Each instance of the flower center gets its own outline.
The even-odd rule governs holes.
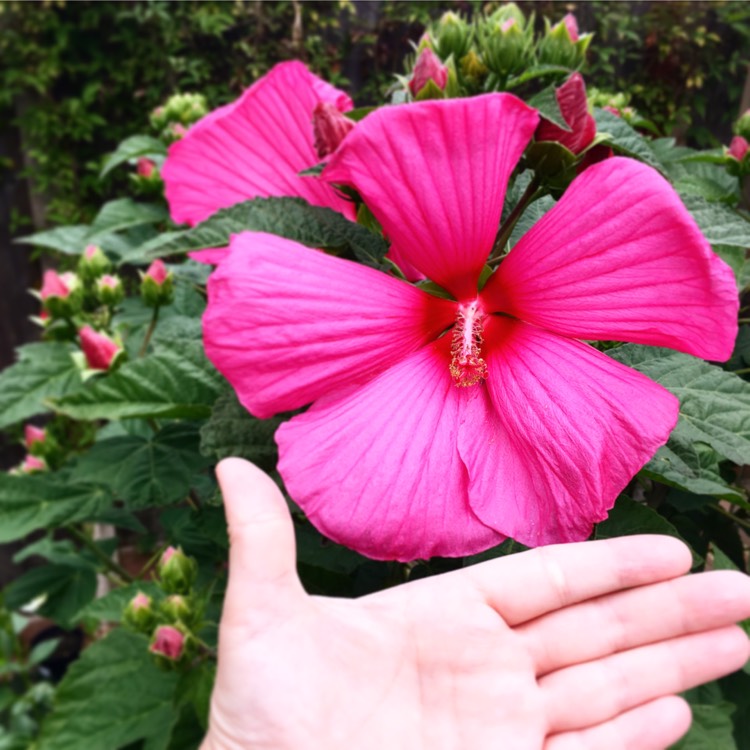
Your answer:
[[[479,301],[475,299],[472,303],[459,305],[451,343],[451,353],[452,357],[449,369],[455,385],[459,387],[467,387],[475,385],[487,377],[487,364],[481,356],[481,346],[483,342],[483,328],[482,323],[484,316],[479,306]]]

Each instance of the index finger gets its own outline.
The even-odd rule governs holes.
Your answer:
[[[692,556],[687,546],[675,537],[653,535],[639,535],[596,541],[547,546],[475,565],[459,572],[479,588],[489,603],[511,627],[564,607],[613,592],[670,579],[688,573],[692,563]]]

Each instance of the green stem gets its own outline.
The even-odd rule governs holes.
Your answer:
[[[164,543],[150,559],[146,563],[143,567],[138,574],[137,579],[144,579],[147,573],[160,559],[162,555],[168,546],[168,543]]]
[[[151,320],[140,349],[136,358],[140,358],[144,356],[146,352],[157,323],[159,315],[160,305],[156,304],[154,308]]]
[[[741,375],[750,373],[750,368],[745,368],[741,369],[732,371],[731,372],[736,375]]]
[[[719,505],[712,505],[708,507],[710,507],[717,512],[731,520],[746,529],[750,530],[750,522],[746,521],[735,516],[731,513],[725,510]]]
[[[71,525],[65,528],[73,537],[94,554],[105,566],[110,571],[126,582],[131,583],[135,580],[129,573],[110,557],[84,532]]]
[[[504,253],[506,245],[516,224],[529,204],[538,197],[538,192],[540,185],[540,179],[535,175],[529,184],[521,198],[499,230],[494,243],[493,248],[488,260],[489,265],[500,260]]]

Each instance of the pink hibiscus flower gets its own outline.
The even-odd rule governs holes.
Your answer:
[[[161,173],[172,218],[175,222],[193,225],[202,221],[218,210],[255,197],[282,196],[298,196],[315,205],[330,207],[353,219],[354,205],[338,195],[333,188],[317,180],[299,177],[299,172],[319,162],[312,125],[313,112],[319,103],[333,104],[340,112],[349,111],[353,105],[348,95],[312,74],[301,62],[280,63],[244,92],[238,100],[214,111],[195,124],[182,139],[172,145]]]
[[[538,114],[510,94],[383,107],[363,120],[334,154],[322,176],[330,182],[354,186],[378,219],[392,243],[392,253],[449,292],[453,299],[440,298],[386,274],[265,233],[235,235],[225,258],[209,279],[209,303],[204,319],[205,350],[250,412],[262,418],[313,403],[278,429],[279,470],[291,495],[324,534],[373,558],[405,560],[476,553],[509,536],[529,546],[585,539],[635,473],[666,440],[678,417],[678,399],[643,375],[612,360],[581,340],[617,340],[669,347],[713,360],[727,359],[734,343],[738,301],[733,273],[714,253],[671,187],[655,170],[630,159],[614,158],[590,167],[572,183],[560,201],[520,240],[482,288],[480,278],[497,234],[508,178],[538,125]]]

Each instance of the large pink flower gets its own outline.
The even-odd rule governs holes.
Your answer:
[[[518,243],[482,288],[479,281],[497,232],[508,178],[537,126],[538,114],[510,94],[492,94],[480,97],[386,107],[363,119],[333,156],[323,175],[330,182],[354,186],[380,221],[396,256],[450,293],[453,299],[440,298],[381,272],[261,232],[235,235],[228,253],[210,279],[204,329],[207,354],[230,381],[248,410],[259,417],[314,404],[278,429],[279,469],[290,493],[324,534],[374,558],[407,560],[435,555],[455,556],[478,552],[509,536],[528,545],[581,540],[606,516],[620,491],[667,438],[677,419],[678,400],[657,384],[597,351],[581,340],[618,340],[665,346],[717,361],[730,355],[736,330],[737,295],[732,271],[717,258],[669,184],[652,168],[618,157],[593,166],[575,180],[558,203]]]
[[[312,119],[315,108],[320,102],[333,104],[341,113],[350,110],[353,105],[348,95],[315,76],[301,62],[280,63],[247,90],[237,101],[213,111],[193,126],[182,139],[173,144],[161,173],[172,218],[177,223],[196,224],[220,209],[257,197],[280,196],[299,196],[313,204],[332,208],[351,218],[353,214],[353,205],[339,196],[333,188],[317,180],[299,177],[297,173],[320,162],[315,149]]]

